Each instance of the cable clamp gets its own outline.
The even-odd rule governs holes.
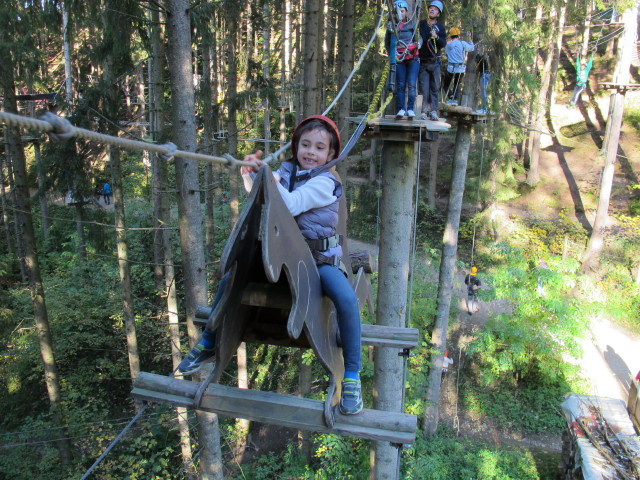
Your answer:
[[[405,358],[414,357],[415,355],[416,354],[412,353],[410,348],[405,348],[400,352],[398,352],[398,356],[405,357]]]

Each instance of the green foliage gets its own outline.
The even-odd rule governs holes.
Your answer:
[[[516,381],[533,379],[544,382],[553,382],[564,379],[568,373],[564,359],[580,355],[579,340],[586,330],[587,322],[582,306],[573,297],[573,289],[577,286],[575,277],[578,267],[577,262],[571,260],[563,261],[555,256],[547,258],[548,268],[531,267],[520,249],[501,242],[489,251],[494,264],[491,273],[491,293],[481,293],[480,299],[487,295],[499,299],[509,299],[513,306],[510,314],[502,314],[490,319],[478,337],[469,347],[468,351],[482,367],[481,376],[488,385],[506,377]],[[544,290],[539,290],[539,280]]]
[[[484,443],[471,441],[462,437],[458,437],[452,432],[441,429],[437,435],[425,440],[418,436],[414,447],[404,452],[401,478],[405,480],[439,480],[462,479],[537,480],[541,478],[538,473],[534,457],[531,452],[524,448],[520,448],[512,450],[504,448],[493,448]]]

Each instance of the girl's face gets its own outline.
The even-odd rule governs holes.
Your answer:
[[[331,145],[331,136],[325,129],[317,128],[302,134],[299,141],[297,151],[297,160],[302,170],[309,170],[324,165],[329,161],[333,159],[335,153]]]
[[[406,18],[407,9],[403,7],[400,7],[400,18],[401,20]]]

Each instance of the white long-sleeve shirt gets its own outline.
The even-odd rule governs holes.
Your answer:
[[[309,210],[326,206],[331,204],[338,200],[334,194],[335,184],[333,180],[325,176],[320,175],[312,178],[302,185],[291,192],[281,185],[279,176],[274,172],[274,176],[280,193],[290,213],[295,217]],[[244,184],[246,190],[250,191],[253,185],[253,175],[250,173],[242,175]]]

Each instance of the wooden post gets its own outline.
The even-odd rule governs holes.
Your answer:
[[[438,421],[438,404],[440,395],[441,377],[443,358],[446,340],[457,249],[460,218],[464,191],[468,157],[471,141],[471,125],[467,122],[459,121],[456,137],[449,203],[443,241],[443,249],[440,267],[436,317],[435,326],[432,333],[432,345],[441,353],[433,355],[429,378],[429,385],[425,401],[425,415],[423,421],[423,428],[425,436],[434,435],[437,429]]]
[[[384,141],[383,146],[382,188],[379,269],[379,284],[377,302],[377,324],[393,327],[404,327],[406,319],[409,266],[413,212],[413,188],[415,180],[414,141]],[[379,348],[375,352],[375,384],[374,409],[400,413],[403,408],[403,361],[396,350]],[[397,449],[384,442],[375,442],[374,479],[394,479],[398,469],[399,457]]]

